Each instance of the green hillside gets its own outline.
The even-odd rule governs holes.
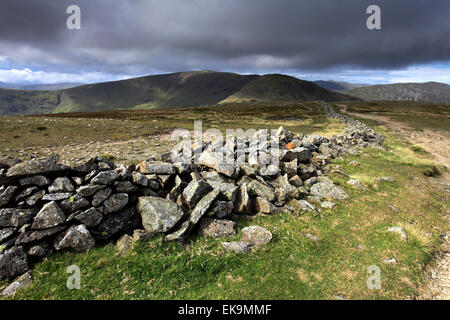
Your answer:
[[[365,100],[375,100],[398,101],[429,102],[446,103],[450,103],[450,86],[444,83],[432,82],[425,83],[405,83],[385,85],[378,85],[356,88],[345,91],[346,94]]]
[[[262,76],[255,80],[249,83],[240,90],[223,101],[223,103],[233,102],[260,101],[291,101],[295,100],[306,101],[320,100],[327,101],[342,101],[355,100],[354,98],[338,93],[327,90],[311,82],[302,80],[289,76],[278,74],[271,74]]]
[[[125,80],[87,85],[62,90],[48,91],[27,91],[0,89],[0,115],[39,114],[52,113],[85,112],[125,109],[145,109],[194,107],[204,105],[212,105],[222,102],[234,102],[254,100],[261,101],[290,101],[297,100],[304,101],[319,100],[332,101],[355,100],[351,97],[324,89],[311,82],[300,80],[293,77],[282,75],[241,75],[233,73],[228,73],[208,71],[194,71],[143,77]]]

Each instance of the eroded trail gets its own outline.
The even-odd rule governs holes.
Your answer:
[[[421,147],[428,152],[433,155],[438,163],[450,169],[450,138],[445,134],[435,131],[426,129],[422,131],[415,130],[406,123],[393,120],[389,117],[373,114],[349,112],[346,105],[338,105],[341,112],[358,118],[374,120],[380,122],[387,128],[397,133],[410,142]],[[439,256],[434,267],[432,267],[429,273],[429,280],[424,293],[418,299],[450,300],[450,233],[448,232],[443,238],[443,251]],[[447,171],[438,179],[433,179],[435,183],[438,187],[449,191],[450,187],[450,175]],[[447,209],[446,215],[450,222],[450,213]]]
[[[450,137],[437,131],[427,129],[420,131],[415,130],[406,123],[393,120],[388,117],[374,114],[349,112],[346,105],[337,105],[340,107],[340,111],[352,116],[358,117],[358,118],[374,120],[380,122],[389,129],[390,129],[398,133],[408,141],[416,145],[420,146],[435,157],[437,162],[450,169]]]

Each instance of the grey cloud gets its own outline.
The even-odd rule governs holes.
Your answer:
[[[399,68],[414,64],[450,60],[450,2],[446,0],[398,0],[394,1],[358,0],[335,1],[329,0],[294,1],[290,0],[135,0],[58,0],[2,0],[0,7],[0,55],[6,55],[10,60],[26,65],[43,65],[52,70],[93,70],[106,72],[135,73],[197,69],[235,70],[253,72],[276,70],[317,70],[342,67],[375,68]],[[69,4],[79,4],[82,10],[82,31],[70,31],[65,28],[66,9]],[[382,10],[382,31],[369,31],[365,26],[366,16],[365,11],[370,4],[379,4]]]

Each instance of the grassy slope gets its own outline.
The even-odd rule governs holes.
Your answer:
[[[230,102],[254,100],[263,101],[285,101],[300,100],[304,101],[317,100],[335,101],[352,100],[350,97],[321,88],[313,83],[282,75],[269,75],[263,76],[203,71],[197,71],[151,76],[119,81],[80,86],[64,90],[54,91],[24,91],[0,89],[0,115],[35,114],[52,113],[85,112],[125,109],[147,109],[184,107],[194,107],[217,104],[222,101]]]
[[[364,100],[377,100],[400,101],[412,101],[433,102],[450,103],[450,86],[446,84],[434,82],[428,82],[426,83],[408,83],[385,85],[378,85],[356,88],[345,91],[346,94],[360,98]]]
[[[327,90],[313,83],[288,76],[276,74],[265,75],[249,83],[240,90],[229,97],[224,102],[243,102],[255,100],[256,101],[290,101],[294,100],[307,101],[317,100],[332,101],[343,101],[354,100],[353,98],[345,95]]]
[[[431,254],[440,244],[439,234],[449,227],[442,216],[445,207],[440,194],[422,174],[431,164],[426,155],[414,153],[406,143],[379,128],[387,137],[387,145],[395,152],[389,152],[376,149],[366,149],[361,157],[346,156],[344,161],[336,161],[350,176],[365,182],[370,188],[366,191],[357,191],[350,188],[341,176],[330,176],[334,181],[340,184],[352,196],[349,200],[339,203],[337,208],[332,211],[324,211],[320,216],[307,213],[297,215],[281,214],[239,220],[239,231],[245,226],[257,224],[268,228],[274,233],[274,240],[262,250],[248,255],[237,255],[223,252],[219,240],[195,238],[185,251],[175,243],[167,243],[158,238],[138,244],[130,256],[118,257],[112,244],[81,254],[68,252],[60,253],[37,265],[34,271],[35,280],[32,287],[19,293],[15,298],[28,299],[275,299],[312,299],[319,298],[332,299],[338,296],[355,299],[408,298],[419,291],[422,281],[422,268],[431,260]],[[66,267],[76,263],[82,271],[82,290],[67,290],[66,285]],[[382,290],[368,290],[366,286],[366,268],[371,265],[377,265],[381,268]],[[397,235],[385,232],[387,227],[402,224],[406,229],[410,241],[404,243]],[[255,123],[268,120],[261,117],[262,111],[258,110],[252,115],[246,111]],[[375,177],[392,176],[397,182],[376,182]],[[306,237],[306,233],[319,236],[320,240],[316,243]],[[350,166],[349,162],[355,158],[363,164],[359,167]],[[398,264],[383,264],[381,260],[395,258]],[[278,107],[278,114],[290,114],[289,109]],[[400,209],[398,213],[390,209],[391,204]],[[219,127],[228,127],[228,122]]]

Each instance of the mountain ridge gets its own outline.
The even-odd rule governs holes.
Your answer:
[[[83,112],[128,109],[178,108],[214,105],[220,103],[233,102],[234,95],[242,101],[254,100],[265,101],[292,100],[301,100],[308,101],[313,100],[336,101],[355,100],[356,98],[326,90],[313,83],[285,75],[241,75],[236,73],[207,71],[191,71],[147,76],[123,80],[83,85],[69,89],[50,91],[31,91],[0,89],[0,115],[40,114],[51,113]]]

